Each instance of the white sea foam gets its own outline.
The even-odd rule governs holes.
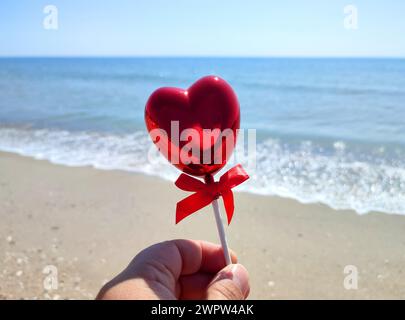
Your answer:
[[[279,196],[293,198],[305,203],[320,202],[337,209],[355,209],[359,214],[375,210],[390,213],[405,214],[405,166],[401,163],[393,163],[380,158],[375,161],[367,161],[367,157],[361,158],[350,152],[344,142],[338,141],[331,144],[331,152],[324,152],[310,141],[304,142],[294,148],[277,140],[269,139],[257,145],[256,169],[248,171],[252,178],[236,189],[259,194]],[[74,132],[51,130],[36,130],[9,128],[0,128],[0,150],[12,152],[69,166],[91,166],[101,169],[117,169],[159,176],[173,181],[180,173],[160,156],[151,161],[147,154],[155,150],[145,131],[119,135],[83,132]],[[242,165],[247,165],[246,161],[242,161]]]
[[[355,155],[346,151],[339,141],[335,152],[331,154],[324,154],[308,143],[304,143],[296,150],[292,150],[287,146],[280,143],[276,140],[268,140],[258,146],[258,157],[256,175],[253,183],[249,186],[242,186],[241,189],[248,188],[255,193],[276,195],[293,198],[305,203],[316,202],[324,203],[336,209],[353,209],[359,213],[365,213],[371,211],[378,211],[405,214],[405,167],[392,166],[381,159],[378,164],[356,159]]]

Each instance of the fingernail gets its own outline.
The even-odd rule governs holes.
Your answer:
[[[238,264],[235,264],[231,266],[232,279],[234,282],[240,289],[244,296],[246,297],[249,292],[250,288],[249,283],[249,278],[247,270],[242,265]]]

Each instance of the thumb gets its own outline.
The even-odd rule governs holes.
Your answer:
[[[211,282],[208,286],[207,291],[207,300],[242,300],[246,299],[249,293],[250,289],[249,282],[249,278],[247,270],[240,264],[232,264],[227,266],[218,273]]]

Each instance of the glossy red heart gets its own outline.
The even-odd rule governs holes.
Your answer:
[[[199,80],[186,90],[166,87],[157,89],[148,99],[145,110],[145,122],[152,139],[166,158],[174,165],[185,173],[196,176],[205,176],[214,174],[225,165],[235,147],[237,134],[240,124],[240,111],[237,97],[230,85],[220,77],[208,76]],[[178,136],[175,129],[178,123]]]

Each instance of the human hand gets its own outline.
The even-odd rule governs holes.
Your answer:
[[[141,251],[131,262],[126,269],[103,287],[98,294],[97,299],[140,299],[144,300],[153,299],[171,300],[176,299],[203,299],[212,300],[216,299],[231,300],[242,300],[247,298],[250,290],[248,272],[242,265],[238,264],[225,265],[222,248],[218,245],[203,241],[187,240],[173,240],[156,244]],[[237,259],[235,254],[231,253],[232,262],[236,263]]]

